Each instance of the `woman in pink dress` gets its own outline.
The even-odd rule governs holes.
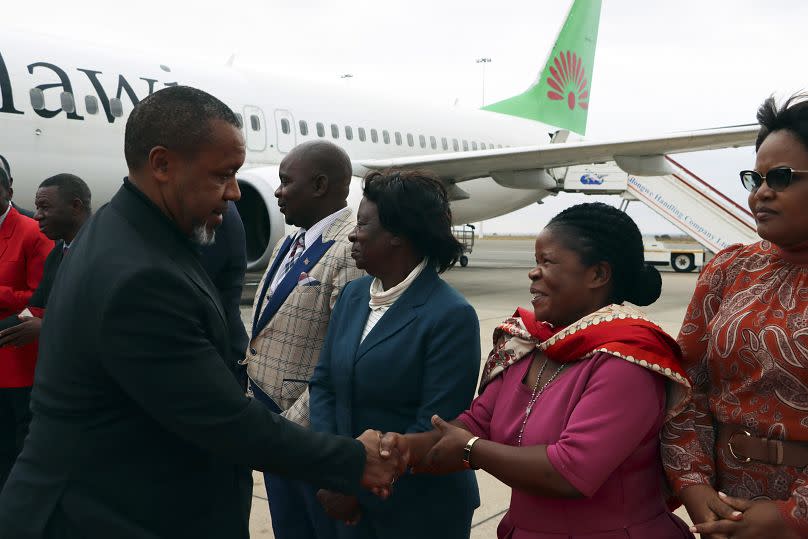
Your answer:
[[[667,510],[658,434],[668,415],[678,412],[689,392],[689,382],[678,364],[679,350],[673,339],[635,308],[621,305],[624,300],[644,306],[658,299],[662,283],[657,270],[644,264],[642,238],[634,222],[621,211],[601,203],[576,205],[557,215],[536,239],[536,267],[529,273],[533,310],[520,309],[494,331],[494,347],[485,365],[480,394],[469,409],[449,424],[435,415],[433,432],[407,435],[387,434],[382,441],[382,452],[397,447],[406,454],[417,473],[448,474],[469,467],[485,470],[513,488],[510,508],[498,527],[499,538],[524,539],[692,538],[685,524]]]

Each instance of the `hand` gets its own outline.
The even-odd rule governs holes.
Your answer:
[[[361,509],[358,499],[354,496],[347,495],[323,489],[320,489],[316,495],[317,500],[323,507],[326,513],[333,519],[342,521],[347,525],[356,525],[359,521],[361,517]]]
[[[406,469],[406,463],[401,457],[397,450],[393,450],[391,454],[383,458],[380,453],[381,432],[369,429],[357,438],[364,445],[366,454],[366,462],[361,481],[362,486],[372,491],[383,499],[388,497],[392,486],[395,480]]]
[[[42,319],[35,317],[19,317],[21,323],[13,327],[0,331],[0,347],[9,346],[22,346],[30,343],[38,339],[40,333]]]
[[[711,523],[723,520],[730,521],[737,521],[743,518],[742,512],[727,504],[710,485],[693,485],[682,490],[679,495],[691,518],[695,524],[702,524]],[[726,534],[717,531],[709,536],[713,539],[728,539]]]
[[[761,537],[775,537],[783,539],[799,539],[797,533],[790,529],[782,518],[776,504],[771,501],[752,501],[730,497],[719,491],[718,495],[722,501],[737,511],[742,512],[742,518],[738,520],[725,519],[697,524],[690,528],[690,532],[708,534],[712,537],[727,537],[733,539],[755,539]]]
[[[397,452],[400,456],[407,466],[411,466],[413,456],[409,442],[406,436],[402,434],[391,432],[387,432],[382,437],[380,442],[379,451],[381,457],[386,459]]]
[[[438,415],[433,415],[432,424],[441,435],[440,439],[429,451],[414,471],[440,475],[456,472],[464,469],[462,460],[464,447],[473,436],[466,430],[448,423],[441,419]]]

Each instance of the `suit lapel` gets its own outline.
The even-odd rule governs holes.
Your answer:
[[[1,259],[8,246],[9,241],[12,237],[17,221],[17,211],[11,206],[5,219],[0,227],[0,257]]]
[[[258,320],[258,324],[254,326],[253,333],[253,338],[261,332],[297,285],[299,275],[303,272],[309,272],[317,263],[334,243],[334,240],[323,242],[322,237],[318,237],[316,241],[307,249],[303,253],[292,267],[280,282],[271,296],[266,308],[261,314]]]
[[[355,358],[357,362],[374,347],[388,339],[412,322],[417,317],[417,308],[424,304],[439,278],[435,270],[428,265],[419,276],[397,301],[393,304],[372,329],[363,342],[359,346]]]
[[[252,339],[258,334],[258,327],[262,312],[262,308],[264,304],[264,299],[279,268],[282,260],[286,257],[292,243],[294,235],[287,237],[279,250],[270,269],[267,273],[256,305],[253,322]]]

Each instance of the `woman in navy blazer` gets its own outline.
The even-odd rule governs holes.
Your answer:
[[[370,275],[347,284],[333,311],[326,339],[310,385],[310,409],[312,429],[351,437],[369,428],[382,431],[419,432],[432,430],[431,415],[455,417],[468,407],[473,397],[480,365],[479,323],[475,312],[465,299],[437,275],[454,264],[461,253],[461,247],[451,232],[451,215],[446,191],[438,180],[424,173],[387,171],[370,173],[365,182],[355,230],[349,236],[357,266]],[[337,524],[340,537],[383,539],[469,538],[472,514],[479,505],[477,483],[472,470],[443,477],[404,475],[395,482],[391,496],[383,502],[369,492],[353,497],[322,490],[317,495],[329,515],[352,526]]]

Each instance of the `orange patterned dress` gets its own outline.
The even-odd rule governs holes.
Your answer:
[[[763,241],[749,246],[735,245],[723,250],[704,268],[689,306],[678,340],[683,352],[685,367],[693,383],[693,400],[684,412],[666,424],[663,434],[663,464],[676,492],[693,484],[709,484],[729,495],[754,500],[774,500],[789,525],[802,536],[808,536],[808,468],[771,465],[755,461],[743,464],[715,442],[721,424],[740,427],[756,436],[808,443],[808,260],[796,261],[769,242]]]

